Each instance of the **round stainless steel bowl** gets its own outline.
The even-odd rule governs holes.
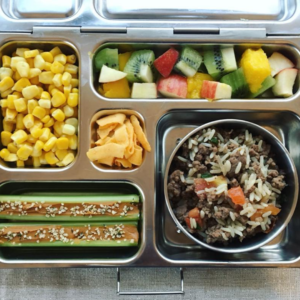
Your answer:
[[[247,121],[231,119],[224,120],[220,120],[208,123],[193,130],[182,139],[173,151],[166,166],[164,178],[164,188],[166,203],[169,211],[178,228],[188,237],[195,242],[209,249],[220,252],[229,253],[236,253],[247,252],[259,248],[268,243],[281,233],[287,225],[292,217],[298,200],[298,178],[295,166],[287,150],[279,140],[271,133],[262,127],[253,123]],[[287,185],[282,192],[285,200],[282,204],[281,212],[279,213],[277,223],[271,232],[267,234],[258,234],[253,237],[244,239],[243,242],[235,241],[226,246],[219,244],[208,244],[189,233],[180,223],[176,217],[173,211],[168,195],[167,185],[168,185],[169,172],[173,159],[177,152],[186,140],[201,130],[210,127],[216,127],[232,129],[247,129],[254,135],[261,135],[266,142],[271,146],[271,152],[275,154],[275,158],[278,165],[285,173],[285,180]]]

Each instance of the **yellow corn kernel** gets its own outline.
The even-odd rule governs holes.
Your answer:
[[[60,161],[62,161],[65,156],[69,153],[67,150],[63,150],[59,149],[55,152],[55,154]]]
[[[42,135],[43,131],[42,129],[35,126],[34,125],[30,131],[32,136],[37,139]]]
[[[56,120],[61,122],[64,121],[65,117],[65,116],[62,110],[60,109],[55,109],[57,110],[53,111],[51,115],[52,115],[55,120],[56,118]]]
[[[12,137],[12,133],[7,131],[2,131],[1,134],[1,142],[3,146],[7,146],[11,141]]]
[[[38,102],[39,101],[35,100],[32,99],[28,101],[27,104],[28,113],[32,114],[34,110],[34,108],[38,106]]]
[[[71,84],[72,76],[70,73],[66,72],[64,72],[62,76],[62,80],[61,80],[63,85],[65,86],[69,86]]]
[[[23,160],[24,161],[28,159],[28,158],[31,154],[33,150],[33,147],[28,145],[29,144],[23,144],[25,145],[21,146],[17,152],[17,157],[18,155],[19,160]]]
[[[65,167],[66,166],[73,162],[75,158],[73,153],[70,153],[66,155],[62,161],[62,163]]]
[[[38,138],[42,141],[45,142],[49,140],[50,136],[50,129],[48,128],[43,128],[42,130],[43,132],[41,136]]]
[[[16,63],[16,68],[21,77],[25,77],[25,78],[29,77],[29,73],[30,67],[28,63],[26,62],[21,62],[23,61]]]
[[[35,85],[32,85],[25,87],[22,91],[23,96],[27,99],[31,99],[37,96],[40,92],[39,87]]]
[[[46,72],[42,72],[39,76],[39,81],[44,84],[52,84],[52,81],[55,74],[53,72],[49,71],[44,71]]]
[[[78,139],[76,135],[75,134],[71,136],[68,136],[69,142],[69,148],[72,150],[76,150],[78,147]]]
[[[42,70],[47,71],[51,71],[51,68],[52,64],[48,62],[45,62],[44,69]]]
[[[50,119],[51,118],[50,115],[47,115],[42,119],[41,120],[44,124],[48,122]]]
[[[33,157],[33,167],[36,168],[40,167],[41,165],[39,157]]]
[[[7,56],[8,55],[3,55],[2,58],[2,66],[6,68],[10,67],[11,63],[11,57]]]
[[[18,72],[19,71],[16,71],[14,72],[12,77],[15,82],[21,79],[22,78]]]
[[[18,62],[26,62],[25,58],[21,57],[12,57],[11,60],[11,64],[10,66],[13,71],[16,71],[16,66]]]
[[[27,58],[32,58],[37,56],[38,54],[39,56],[39,52],[36,48],[35,50],[31,50],[27,51],[24,52],[24,57]]]
[[[70,107],[76,107],[78,104],[78,94],[76,93],[70,93],[68,99],[68,101],[67,102]]]
[[[63,65],[65,65],[67,61],[67,59],[66,55],[65,55],[61,53],[62,54],[59,54],[54,57],[54,61],[58,61],[59,62]]]
[[[11,138],[16,144],[20,144],[24,143],[27,139],[28,137],[27,133],[23,130],[19,130],[15,131],[12,135]]]
[[[22,112],[26,110],[27,110],[27,104],[24,98],[18,98],[20,99],[15,99],[14,101],[14,105],[17,112]]]
[[[47,152],[49,151],[55,146],[57,138],[54,136],[50,138],[45,144],[43,148],[44,151]]]
[[[53,96],[51,100],[52,106],[54,107],[58,107],[62,105],[66,102],[66,98],[64,94],[62,92],[58,91],[53,95]]]
[[[65,137],[61,137],[57,139],[56,144],[58,150],[67,150],[69,147],[69,139]]]
[[[5,159],[4,160],[8,162],[16,162],[18,159],[17,155],[13,153],[10,153],[8,157]]]
[[[16,118],[16,129],[25,129],[25,126],[23,122],[24,116],[23,114],[18,114]]]
[[[46,110],[42,107],[38,106],[36,106],[33,111],[32,114],[35,117],[39,119],[43,119],[44,118],[46,114]]]
[[[42,87],[40,86],[38,86],[38,93],[35,97],[36,99],[40,99],[40,97],[43,91],[44,91]]]
[[[53,127],[55,131],[58,135],[59,136],[61,136],[63,134],[62,129],[63,131],[63,127],[65,123],[63,122],[55,121],[57,122],[55,122]]]
[[[77,79],[72,78],[71,81],[72,88],[77,88],[79,84],[79,80]]]
[[[16,50],[16,54],[21,57],[25,57],[24,56],[25,51],[30,51],[30,49],[28,48],[17,48]]]
[[[49,52],[43,52],[41,55],[45,61],[46,62],[52,63],[53,61],[53,57],[51,53]]]
[[[62,74],[58,73],[60,74],[55,74],[54,79],[53,77],[53,82],[56,87],[58,87],[62,86]]]
[[[31,86],[32,85],[36,85],[40,84],[39,80],[39,76],[37,76],[30,79]]]
[[[49,109],[51,108],[51,101],[47,99],[40,99],[38,102],[39,106],[44,108]]]
[[[13,132],[14,131],[15,125],[13,122],[8,122],[5,120],[3,120],[3,131]]]
[[[15,91],[11,94],[17,96],[17,98],[22,98],[22,93],[17,91]]]
[[[75,127],[69,124],[64,124],[63,126],[62,133],[65,134],[70,135],[74,135],[75,133]]]
[[[9,143],[7,146],[8,151],[11,153],[17,153],[18,149],[13,143]]]
[[[61,91],[57,88],[59,87],[53,87],[55,88],[49,87],[51,88],[51,92],[50,92],[52,96],[56,95],[54,94]]]
[[[66,104],[63,108],[64,113],[66,117],[72,117],[74,113],[74,108],[71,107],[67,105]]]
[[[48,128],[53,126],[55,122],[56,121],[52,118],[50,118],[50,120],[46,123],[44,125],[45,128],[49,127]]]
[[[28,129],[34,126],[34,116],[31,114],[27,114],[23,119],[24,126]]]
[[[45,160],[46,160],[48,164],[52,165],[55,164],[59,161],[53,152],[50,151],[50,152],[45,153]]]
[[[9,68],[11,67],[1,67],[0,70],[0,80],[2,80],[6,77],[12,77],[13,75],[13,71]]]
[[[54,61],[51,66],[51,71],[54,73],[63,73],[64,69],[64,65],[57,61]]]
[[[50,52],[54,58],[56,55],[63,53],[62,52],[58,46],[57,46],[50,51]]]
[[[25,88],[31,85],[30,81],[26,78],[22,78],[20,79],[14,84],[13,89],[14,90],[19,91],[17,92],[22,92],[24,88]]]
[[[43,149],[44,145],[45,144],[41,141],[39,140],[35,143],[34,148],[35,149],[38,151],[41,151]]]
[[[26,61],[28,64],[30,68],[34,68],[34,58],[27,58]]]
[[[39,157],[41,165],[47,165],[48,164],[45,158],[45,154],[43,151],[40,157]]]
[[[14,121],[14,119],[15,119],[17,115],[17,111],[15,110],[8,109],[7,108],[6,113],[5,119],[8,121]]]
[[[18,99],[17,95],[9,95],[7,98],[7,107],[10,109],[15,109],[15,106],[14,101]]]
[[[6,112],[7,108],[1,108],[3,118],[4,117],[6,116]]]
[[[76,118],[70,118],[66,120],[65,123],[71,125],[75,127],[76,132],[77,132],[78,126],[78,119]]]
[[[79,91],[78,88],[72,88],[72,93],[77,93],[78,95]]]
[[[32,144],[35,144],[37,140],[37,138],[35,138],[31,135],[28,135],[27,143],[28,142]]]
[[[17,168],[24,168],[25,166],[25,162],[21,160],[17,160],[16,164]]]
[[[49,93],[45,91],[44,90],[41,94],[41,95],[40,99],[51,100],[51,97]]]
[[[1,96],[1,98],[8,98],[6,97],[12,93],[12,89],[9,89],[5,91],[0,94]]]
[[[37,127],[41,129],[43,128],[43,123],[39,120],[35,120],[34,125],[34,127]]]
[[[69,73],[72,74],[77,74],[78,72],[78,66],[77,66],[70,64],[66,64],[64,68],[64,71]]]
[[[2,79],[0,83],[0,93],[1,93],[13,87],[14,86],[14,82],[12,78],[10,77],[6,77]]]
[[[53,108],[51,110],[50,108],[50,113],[52,116],[52,114],[56,109],[57,108]]]
[[[42,70],[44,69],[46,63],[42,56],[40,54],[38,55],[34,58],[34,67],[39,69]]]
[[[7,108],[8,106],[8,100],[6,99],[1,99],[0,102],[0,106],[3,108]]]
[[[67,58],[67,63],[71,64],[75,64],[76,62],[76,55],[72,54],[74,55],[68,55]]]
[[[41,72],[41,70],[37,68],[30,68],[29,73],[29,79],[31,79],[35,77],[39,76],[39,75]]]
[[[70,94],[72,89],[72,85],[71,84],[68,86],[64,86],[63,90],[64,88],[64,94],[67,100],[69,96],[69,94]]]
[[[10,153],[11,152],[7,149],[2,149],[0,152],[0,157],[5,160],[9,157]]]

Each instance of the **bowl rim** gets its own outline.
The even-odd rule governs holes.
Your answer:
[[[263,246],[272,240],[282,232],[286,227],[290,221],[293,215],[298,201],[299,185],[297,171],[294,162],[285,146],[282,143],[275,135],[263,127],[252,122],[247,121],[238,119],[222,119],[220,120],[212,121],[204,124],[192,130],[182,138],[173,150],[164,169],[163,178],[164,176],[164,190],[165,202],[167,206],[169,212],[178,229],[182,232],[189,238],[198,244],[208,249],[219,252],[232,254],[236,253],[240,253],[252,251],[259,248]],[[293,175],[294,185],[294,195],[292,204],[291,209],[288,215],[285,219],[282,225],[276,230],[272,231],[260,242],[251,246],[246,247],[238,249],[240,247],[232,248],[228,248],[228,249],[215,246],[206,243],[197,238],[187,231],[178,220],[173,211],[168,194],[167,186],[168,184],[169,173],[170,167],[173,161],[174,157],[179,149],[188,138],[200,131],[206,128],[214,126],[219,126],[224,123],[228,124],[237,123],[250,127],[254,127],[258,131],[262,132],[271,139],[275,139],[276,143],[281,149],[285,154],[292,168],[291,170]]]

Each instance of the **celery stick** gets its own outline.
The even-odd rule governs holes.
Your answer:
[[[12,242],[6,241],[3,243],[0,242],[0,247],[130,247],[138,245],[138,240],[130,239],[125,241],[122,237],[121,239],[109,240],[99,240],[93,241],[79,240],[77,239],[72,245],[71,242],[66,242],[58,241],[54,240],[53,242],[48,241],[44,242],[42,241],[38,243],[36,242],[17,243],[13,244]],[[82,223],[55,223],[46,222],[42,223],[0,223],[0,229],[5,227],[24,226],[24,230],[30,230],[31,226],[35,227],[39,227],[43,228],[45,226],[51,225],[51,226],[55,225],[61,227],[72,227],[75,231],[77,226],[81,227],[85,225]],[[121,222],[123,223],[109,222],[106,223],[102,222],[92,222],[84,224],[86,225],[94,226],[115,225],[132,225],[137,232],[137,222]]]

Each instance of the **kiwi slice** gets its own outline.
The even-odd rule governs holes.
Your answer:
[[[94,58],[94,64],[96,71],[100,71],[103,65],[107,65],[106,66],[114,69],[119,70],[118,55],[118,49],[105,48],[97,53]]]
[[[242,68],[240,68],[222,77],[220,81],[221,82],[231,86],[232,90],[232,98],[242,98],[246,97],[249,93],[249,87],[244,75],[244,72]]]
[[[248,94],[248,98],[255,98],[260,95],[262,94],[273,86],[275,85],[276,81],[271,75],[264,80],[261,87],[258,91],[254,93]]]
[[[155,55],[153,51],[151,50],[141,50],[133,52],[130,58],[126,64],[123,71],[128,74],[127,75],[127,79],[131,82],[146,82],[150,83],[154,80],[153,78],[152,65],[155,59]]]
[[[209,74],[215,79],[218,80],[224,75],[237,69],[237,66],[233,47],[230,47],[222,48],[219,46],[214,46],[212,50],[205,51],[204,56],[204,63],[207,69]]]
[[[190,47],[184,47],[181,51],[179,59],[175,66],[175,71],[179,72],[188,77],[193,77],[196,73],[200,66],[202,62],[202,57],[199,52],[194,49]]]

